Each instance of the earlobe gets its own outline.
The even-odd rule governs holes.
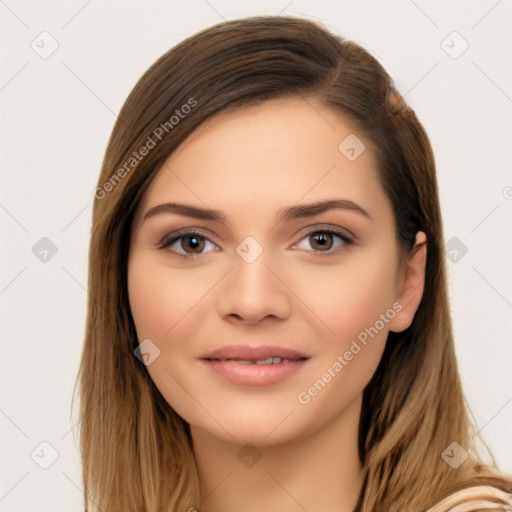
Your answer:
[[[424,287],[427,252],[427,240],[424,232],[418,231],[416,235],[416,241],[409,260],[406,264],[405,268],[400,277],[400,281],[397,288],[398,294],[395,300],[401,307],[397,314],[390,322],[390,330],[394,332],[402,332],[411,325],[420,302],[423,295]]]

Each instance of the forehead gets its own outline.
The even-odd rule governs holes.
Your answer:
[[[153,180],[146,193],[140,211],[174,199],[225,211],[231,207],[234,214],[242,210],[258,212],[275,210],[282,206],[322,199],[335,197],[345,197],[365,204],[377,214],[382,207],[390,214],[390,206],[377,179],[376,163],[370,141],[347,118],[323,105],[317,99],[297,97],[267,101],[259,105],[224,113],[207,121],[188,137],[166,161]]]

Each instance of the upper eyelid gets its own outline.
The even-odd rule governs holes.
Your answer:
[[[326,224],[320,224],[316,226],[304,228],[299,231],[304,234],[302,234],[300,240],[306,236],[308,236],[317,232],[324,232],[322,231],[330,232],[339,236],[343,236],[349,239],[353,242],[355,242],[357,238],[355,234],[351,230],[337,226]]]

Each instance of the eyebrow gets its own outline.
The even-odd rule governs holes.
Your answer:
[[[307,204],[288,207],[279,209],[276,215],[276,220],[282,220],[287,221],[299,218],[312,217],[334,209],[340,209],[358,213],[366,217],[370,220],[374,220],[366,210],[353,201],[345,199],[330,199]],[[226,216],[223,212],[216,210],[172,202],[159,205],[148,210],[143,217],[142,223],[149,218],[162,213],[173,213],[198,219],[225,222]]]

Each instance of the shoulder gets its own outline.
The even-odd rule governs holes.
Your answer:
[[[456,492],[430,508],[426,512],[512,512],[512,495],[492,486],[474,486]]]

